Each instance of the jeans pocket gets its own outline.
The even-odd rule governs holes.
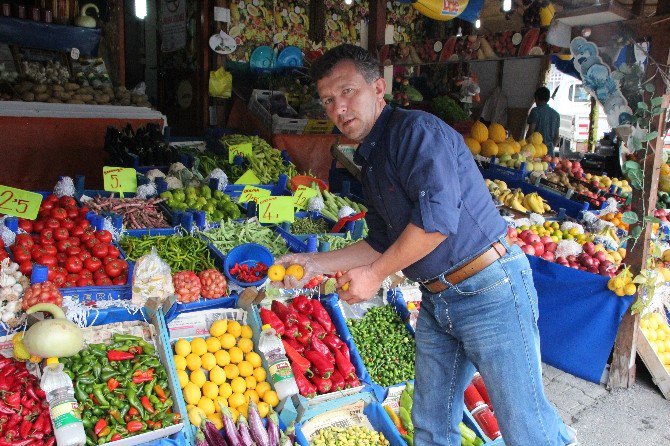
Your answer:
[[[509,282],[510,280],[506,272],[497,261],[476,274],[449,288],[461,296],[475,296],[488,293]]]
[[[533,314],[534,319],[537,323],[539,315],[538,300],[537,293],[535,288],[531,269],[521,270],[522,279],[524,286],[525,291],[531,304],[531,307]]]

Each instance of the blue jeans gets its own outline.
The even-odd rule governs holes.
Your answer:
[[[502,239],[508,253],[480,272],[456,285],[451,285],[443,292],[435,295],[424,290],[416,332],[416,377],[415,396],[412,416],[415,429],[414,444],[418,446],[434,445],[458,446],[462,443],[457,423],[462,421],[464,406],[463,394],[477,368],[484,379],[506,446],[564,446],[572,441],[571,435],[544,393],[541,373],[537,297],[528,260],[517,245],[511,247]]]

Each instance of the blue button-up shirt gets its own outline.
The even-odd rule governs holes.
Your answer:
[[[396,241],[408,224],[412,223],[428,232],[439,232],[448,236],[438,247],[422,259],[404,269],[404,275],[415,281],[430,280],[445,272],[453,271],[487,249],[506,232],[506,224],[495,207],[479,170],[461,135],[435,116],[425,112],[394,109],[386,106],[367,137],[362,141],[355,155],[355,161],[362,166],[362,179],[363,191],[369,205],[367,216],[369,231],[366,241],[375,250],[382,253]]]

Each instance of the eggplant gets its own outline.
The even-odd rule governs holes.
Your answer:
[[[224,437],[221,433],[212,422],[204,418],[201,425],[201,428],[204,433],[208,446],[229,446]]]
[[[196,430],[195,446],[208,446],[205,436],[202,430],[198,428]]]
[[[248,446],[243,443],[235,426],[234,422],[232,418],[232,414],[229,408],[223,404],[219,402],[219,406],[221,410],[222,415],[222,419],[224,427],[224,431],[226,435],[231,446]]]
[[[278,418],[276,412],[270,408],[269,414],[267,418],[267,429],[268,435],[270,442],[270,446],[278,446],[280,437],[279,433]]]
[[[288,437],[292,444],[296,441],[295,436],[295,424],[293,421],[287,428],[285,431],[285,433]]]
[[[248,418],[251,436],[258,446],[270,446],[270,440],[267,432],[264,428],[261,418],[259,414],[258,409],[254,401],[250,399],[248,409]]]
[[[238,430],[243,443],[246,446],[256,446],[256,444],[253,440],[250,433],[248,423],[245,417],[239,414],[238,421]]]

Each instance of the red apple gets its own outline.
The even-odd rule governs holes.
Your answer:
[[[535,254],[537,256],[542,256],[544,253],[545,249],[544,248],[544,244],[541,242],[540,241],[532,243],[532,247],[534,248]]]
[[[535,255],[535,250],[532,245],[527,244],[521,247],[521,248],[524,253],[530,255]]]
[[[555,260],[556,263],[566,266],[569,266],[569,264],[568,260],[564,257],[560,256],[561,257],[557,257]]]
[[[602,251],[598,251],[592,256],[596,259],[601,263],[607,260],[606,258],[607,254],[606,252]]]
[[[553,241],[553,239],[549,236],[542,236],[540,239],[541,242],[546,245],[548,243],[554,242]]]
[[[531,233],[528,237],[527,243],[531,243],[533,244],[542,242],[540,241],[540,237],[536,234],[531,232]]]
[[[554,255],[552,252],[547,251],[543,253],[541,257],[545,260],[552,262],[555,260]]]
[[[589,255],[589,256],[593,256],[595,252],[595,245],[591,242],[587,242],[582,245],[584,252],[585,253]]]
[[[545,251],[555,253],[555,252],[557,248],[557,243],[556,243],[552,241],[545,244]]]

